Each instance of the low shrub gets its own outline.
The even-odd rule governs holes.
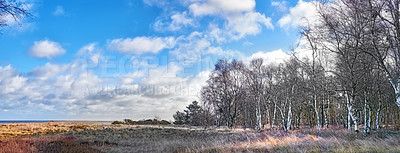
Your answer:
[[[171,124],[170,122],[165,120],[149,119],[142,120],[136,121],[129,119],[124,119],[124,122],[120,121],[115,121],[111,124],[120,124],[137,125],[167,125]]]
[[[166,125],[171,124],[171,123],[165,120],[160,120],[162,121],[158,121],[159,124]]]
[[[125,124],[125,122],[119,121],[116,121],[112,122],[112,124]]]
[[[136,125],[137,123],[137,122],[130,119],[124,119],[125,123],[129,125]]]

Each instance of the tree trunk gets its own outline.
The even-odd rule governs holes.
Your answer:
[[[342,113],[340,115],[340,120],[343,125],[344,128],[346,128],[346,123]]]
[[[397,91],[396,94],[396,103],[399,108],[400,108],[400,92],[398,91]],[[398,89],[399,91],[400,89]]]
[[[274,107],[273,114],[271,122],[271,127],[273,130],[274,126],[276,117],[276,111],[277,107],[275,102],[274,105]]]
[[[314,108],[316,116],[316,120],[318,128],[318,131],[320,134],[321,130],[321,126],[320,121],[318,108],[317,103],[317,98],[315,94],[314,96]]]
[[[400,73],[396,81],[391,75],[384,63],[383,58],[380,62],[384,69],[386,74],[386,76],[388,79],[394,90],[396,97],[396,102],[395,100],[396,105],[400,108]]]
[[[289,102],[289,108],[287,118],[286,127],[286,131],[289,131],[291,126],[292,115],[291,102]]]
[[[328,97],[327,102],[328,106],[326,110],[325,119],[325,127],[328,128],[329,122],[328,116],[329,116],[330,103],[329,96]]]
[[[270,118],[271,120],[270,116],[270,112],[268,111],[271,111],[267,108],[265,108],[266,112],[265,120],[265,124],[267,127],[270,122],[271,124]]]
[[[364,126],[363,135],[366,136],[367,132],[368,125],[367,124],[367,107],[366,109],[367,105],[366,101],[367,101],[365,97],[364,98]]]
[[[301,117],[301,112],[300,112],[296,119],[296,127],[298,130],[300,123],[301,119],[300,121]]]
[[[347,122],[347,128],[349,132],[351,129],[351,118],[349,109],[348,108]]]
[[[376,130],[378,131],[380,127],[380,117],[379,119],[380,112],[380,108],[378,108],[376,112],[375,118]]]
[[[371,111],[369,107],[368,109],[368,121],[367,125],[368,129],[367,128],[367,133],[370,133],[371,131]]]
[[[321,102],[320,104],[321,112],[320,115],[321,113],[321,127],[324,128],[325,122],[325,97],[323,96],[325,96],[323,93]]]
[[[354,124],[354,128],[355,132],[356,132],[360,131],[358,129],[358,124],[357,119],[354,115],[353,112],[352,105],[349,105],[348,110],[349,108],[349,114],[351,118],[352,119]]]
[[[262,130],[262,119],[261,115],[260,102],[260,98],[258,98],[256,109],[257,124],[257,130],[260,131]]]
[[[358,132],[358,124],[357,119],[354,115],[353,112],[352,101],[354,100],[353,96],[349,96],[347,91],[346,94],[347,103],[348,113],[348,120],[351,116],[351,118],[353,121],[355,127],[354,128],[355,132]],[[349,127],[348,128],[350,131],[351,127],[350,123],[348,123]],[[349,122],[351,121],[349,120],[347,121]],[[353,98],[350,98],[351,97]]]
[[[285,119],[284,114],[282,109],[278,107],[280,111],[281,117],[281,123],[285,130],[286,130],[285,125]]]

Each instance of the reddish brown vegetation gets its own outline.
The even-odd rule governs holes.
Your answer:
[[[72,136],[42,136],[40,137],[16,138],[0,139],[0,152],[13,152],[17,153],[22,152],[20,153],[31,152],[100,152],[100,151],[93,149],[92,146],[97,144],[90,143],[86,141],[79,140]]]

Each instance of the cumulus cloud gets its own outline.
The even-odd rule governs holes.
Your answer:
[[[203,20],[206,15],[214,19],[208,23],[209,28],[204,31],[199,31],[199,32],[209,36],[209,40],[216,40],[218,44],[228,41],[239,40],[248,35],[256,35],[261,32],[263,27],[270,29],[274,28],[270,17],[267,17],[263,14],[255,11],[255,7],[256,3],[255,0],[232,0],[228,1],[224,0],[198,0],[182,1],[181,3],[184,7],[185,10],[180,12],[172,11],[174,7],[169,7],[167,3],[156,0],[145,0],[145,3],[151,6],[162,6],[164,13],[169,17],[162,16],[158,18],[154,25],[155,30],[160,31],[175,31],[182,30],[182,28],[195,27],[200,20],[207,21],[208,19]]]
[[[171,48],[175,46],[175,39],[172,37],[167,37],[163,38],[159,37],[137,37],[135,38],[115,39],[111,41],[108,45],[109,50],[114,50],[122,53],[129,54],[138,54],[138,55],[146,53],[157,53],[164,49],[166,49]]]
[[[50,77],[53,77],[62,72],[66,71],[67,67],[66,65],[60,65],[48,63],[47,62],[44,66],[40,66],[36,67],[30,72],[27,74],[34,77],[38,79],[45,80],[46,80]]]
[[[50,59],[56,56],[64,54],[66,52],[59,43],[52,41],[46,39],[46,40],[39,41],[35,41],[33,46],[30,47],[28,51],[29,55],[33,56],[31,57],[41,58],[45,58]]]
[[[198,2],[194,3],[189,6],[190,11],[196,16],[212,15],[216,15],[220,14],[229,16],[231,15],[235,15],[239,13],[248,12],[253,10],[255,6],[255,0],[228,0],[230,1],[222,0],[208,0],[204,2]]]
[[[271,52],[266,52],[260,51],[255,53],[248,57],[246,57],[242,60],[246,63],[250,63],[251,60],[259,58],[263,59],[264,63],[267,64],[278,64],[282,63],[290,58],[290,55],[280,49],[279,50],[269,51]]]
[[[10,94],[15,92],[19,90],[23,87],[27,80],[27,79],[17,74],[16,70],[11,67],[11,65],[9,65],[5,67],[0,67],[0,73],[1,71],[0,79],[0,83],[3,88],[0,91],[1,94]]]
[[[280,11],[283,12],[287,11],[288,7],[287,9],[287,1],[271,1],[271,5],[275,7]]]
[[[171,21],[169,23],[168,21],[166,22],[161,19],[157,20],[154,26],[156,30],[161,31],[167,30],[170,31],[177,31],[184,27],[193,26],[194,26],[194,19],[190,18],[187,13],[186,11],[182,12],[183,13],[178,12],[174,14],[170,17]]]
[[[316,3],[315,1],[307,2],[303,2],[303,0],[299,0],[296,6],[291,8],[290,9],[289,11],[290,13],[284,16],[278,20],[278,25],[282,28],[287,28],[285,29],[292,28],[293,28],[304,25],[309,22],[309,23],[313,23],[316,20],[317,16],[316,18],[317,13],[316,8],[314,3]]]
[[[187,7],[193,15],[197,17],[200,17],[208,15],[211,16],[216,16],[220,17],[225,20],[223,27],[219,27],[215,24],[211,24],[210,34],[214,36],[214,39],[218,40],[219,43],[223,41],[238,40],[243,38],[248,35],[255,35],[261,32],[261,31],[264,26],[270,29],[274,28],[270,17],[266,17],[265,15],[255,11],[255,6],[256,4],[254,0],[233,0],[229,1],[223,0],[208,0],[204,1],[195,1]]]
[[[91,43],[87,45],[80,48],[76,54],[76,55],[86,59],[87,64],[94,65],[94,66],[98,65],[100,60],[104,59],[103,55],[102,54],[102,49],[98,48],[96,43]]]
[[[261,14],[257,12],[249,12],[240,16],[236,16],[228,17],[228,22],[226,26],[226,28],[230,32],[228,32],[230,36],[234,36],[231,38],[237,40],[242,38],[246,36],[247,35],[255,35],[261,32],[263,26],[268,27],[266,28],[272,29],[274,28],[271,22],[271,18],[266,18],[265,15]]]
[[[66,15],[65,14],[65,12],[63,7],[61,6],[56,6],[56,8],[53,13],[53,15],[58,16]]]
[[[85,58],[97,54],[103,56],[95,42],[82,47],[77,53],[77,58],[71,62],[63,64],[49,63],[36,67],[32,71],[22,75],[18,71],[10,65],[2,67],[0,65],[0,85],[4,87],[0,89],[0,96],[5,102],[0,104],[0,108],[4,111],[13,114],[23,111],[27,115],[18,115],[22,118],[29,118],[34,115],[41,116],[48,114],[54,114],[60,117],[60,119],[93,119],[112,120],[124,118],[141,119],[154,117],[154,115],[158,115],[164,119],[172,119],[172,114],[177,110],[184,109],[192,100],[198,100],[199,91],[208,78],[209,71],[205,70],[193,75],[181,75],[185,69],[180,63],[169,62],[167,65],[144,65],[146,68],[125,72],[121,72],[113,73],[112,77],[99,73],[88,71],[88,65]],[[127,54],[125,60],[131,60]],[[124,61],[116,63],[126,63]]]

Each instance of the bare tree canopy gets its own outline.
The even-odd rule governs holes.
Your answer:
[[[280,129],[287,131],[304,126],[317,127],[319,131],[331,125],[342,126],[350,130],[359,131],[361,124],[365,135],[374,130],[379,130],[385,123],[385,127],[393,126],[400,128],[399,112],[400,104],[400,0],[338,0],[325,3],[315,3],[318,15],[317,20],[302,27],[300,32],[305,43],[301,46],[310,51],[311,55],[301,59],[294,54],[291,58],[280,64],[268,64],[261,59],[254,59],[248,63],[227,59],[219,60],[206,85],[202,88],[201,100],[212,108],[215,125],[225,125],[229,128],[237,127],[250,128],[261,130],[265,128]]]
[[[0,0],[0,26],[3,27],[8,25],[7,21],[11,19],[17,22],[24,17],[29,16],[30,16],[30,14],[24,1],[18,0]]]

